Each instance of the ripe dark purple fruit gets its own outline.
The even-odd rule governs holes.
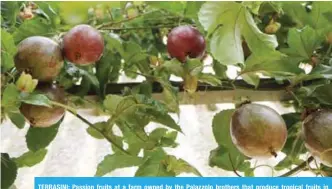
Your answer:
[[[332,110],[319,110],[310,114],[304,121],[302,126],[303,130],[305,145],[308,150],[325,165],[332,168],[332,114]]]
[[[54,41],[48,38],[39,36],[32,36],[34,37],[29,37],[20,42],[18,46],[18,50],[16,54],[14,59],[17,70],[22,72],[23,71],[30,74],[33,78],[43,82],[47,82],[51,81],[55,79],[59,73],[63,65],[63,59],[60,46]]]
[[[51,126],[56,123],[63,117],[65,113],[65,109],[61,107],[57,106],[50,107],[33,105],[29,104],[22,103],[21,108],[20,106],[20,111],[31,125],[31,126],[38,127],[47,127]],[[37,92],[44,94],[51,100],[57,102],[57,103],[66,104],[66,98],[64,90],[56,85],[47,83],[48,84],[39,84],[36,89]]]
[[[168,52],[172,58],[177,58],[180,62],[184,63],[188,55],[191,58],[198,58],[204,55],[206,46],[204,37],[201,35],[199,31],[191,26],[186,25],[184,26],[179,26],[173,29],[172,30],[168,35],[167,44],[167,48]]]
[[[278,151],[282,149],[286,141],[287,137],[287,130],[286,125],[283,119],[276,111],[269,107],[264,105],[256,104],[245,104],[236,110],[232,116],[231,125],[231,137],[233,142],[240,152],[249,157],[254,158],[264,158],[269,157],[276,156]]]
[[[99,60],[102,55],[104,48],[104,41],[102,36],[99,31],[92,27],[91,26],[82,24],[83,25],[78,25],[74,27],[69,31],[65,35],[63,39],[63,53],[66,59],[73,63],[81,65],[87,65],[92,64]]]

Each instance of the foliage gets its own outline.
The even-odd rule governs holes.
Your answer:
[[[62,106],[75,115],[88,125],[87,133],[99,140],[106,140],[112,144],[113,154],[106,155],[97,167],[96,176],[102,176],[116,169],[137,166],[136,176],[176,176],[186,171],[201,176],[197,169],[184,160],[167,154],[164,148],[175,148],[177,135],[182,132],[181,127],[173,118],[170,113],[179,114],[179,87],[173,86],[170,77],[175,75],[184,79],[184,89],[193,94],[199,84],[203,83],[214,86],[227,85],[236,88],[233,81],[228,78],[226,72],[229,65],[237,66],[240,70],[236,79],[241,78],[248,84],[259,90],[261,79],[258,74],[274,79],[277,83],[290,83],[285,89],[292,97],[287,103],[295,107],[296,113],[282,115],[287,123],[289,136],[282,152],[288,156],[275,166],[275,170],[283,170],[302,163],[300,156],[307,153],[301,137],[301,113],[310,108],[332,108],[332,89],[331,85],[332,73],[332,40],[329,34],[332,30],[332,2],[199,2],[182,2],[38,2],[31,4],[24,2],[1,2],[1,101],[2,119],[7,118],[20,129],[26,126],[24,117],[19,110],[21,103],[51,107],[55,105]],[[66,61],[55,83],[63,86],[70,97],[68,105],[56,104],[46,96],[32,91],[21,91],[16,82],[21,74],[15,69],[14,58],[19,42],[30,36],[46,36],[60,43],[64,34],[76,24],[88,24],[96,28],[102,33],[105,43],[104,53],[98,62],[89,66],[78,66],[73,63]],[[255,167],[248,158],[241,154],[232,143],[229,132],[229,123],[233,110],[223,110],[215,115],[212,122],[212,128],[218,147],[211,150],[209,164],[228,171],[243,172],[245,176],[254,176]],[[2,180],[8,188],[14,181],[20,167],[32,166],[42,161],[47,154],[47,146],[54,140],[61,125],[62,119],[56,124],[47,128],[38,128],[30,127],[26,135],[26,140],[29,151],[16,158],[10,157],[6,154],[1,154],[1,163],[7,165],[8,172]],[[207,43],[206,55],[212,57],[212,65],[205,65],[204,58],[191,58],[184,64],[169,57],[164,39],[172,28],[186,24],[195,26],[205,38]],[[77,106],[86,101],[85,96],[93,93],[98,97],[94,104],[97,109],[110,117],[107,121],[93,124],[78,114],[72,106]],[[146,80],[135,87],[126,87],[119,95],[107,86],[117,83],[121,74],[134,79],[141,75]],[[164,97],[158,100],[154,99],[152,94],[157,83]],[[151,122],[159,123],[161,127],[147,133],[146,126]],[[250,49],[250,56],[246,57],[243,47],[244,40]],[[203,73],[205,66],[213,67],[214,73]],[[307,65],[313,69],[307,73],[300,65]],[[112,131],[117,127],[121,130],[121,137]],[[273,28],[274,33],[267,32],[266,27]],[[27,19],[27,11],[31,11],[33,15]],[[143,156],[138,155],[143,151]]]

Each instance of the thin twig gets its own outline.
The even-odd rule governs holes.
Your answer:
[[[231,158],[231,156],[232,155],[228,154],[229,158],[233,171],[238,177],[242,177],[237,171],[235,168]]]
[[[309,163],[313,161],[314,159],[313,155],[312,157],[311,155],[307,160],[303,162],[299,165],[293,169],[279,176],[280,177],[287,177],[292,175],[296,173],[301,170],[305,169]]]
[[[128,155],[132,155],[127,151],[125,150],[120,146],[112,139],[106,135],[103,131],[94,126],[94,124],[93,124],[83,117],[81,115],[73,113],[74,112],[68,111],[74,115],[89,126],[90,127],[94,129],[104,136],[104,138],[108,141],[113,145],[119,149],[119,150]]]

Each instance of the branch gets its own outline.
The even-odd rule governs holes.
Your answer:
[[[116,28],[114,27],[115,28],[110,27],[102,28],[101,31],[104,30],[118,30],[116,31],[125,30],[148,30],[153,29],[168,28],[173,28],[179,25],[162,25],[160,26],[144,27],[133,27],[125,28],[121,27],[123,28],[119,27],[121,28],[117,27]]]
[[[287,177],[292,175],[296,173],[301,170],[305,169],[309,163],[313,161],[314,160],[313,156],[310,156],[308,159],[293,169],[279,176],[280,177]]]
[[[77,114],[74,113],[69,110],[69,112],[76,116],[78,118],[85,123],[90,127],[91,127],[97,131],[104,136],[106,140],[119,149],[119,150],[128,155],[132,155],[127,151],[122,148],[122,147],[117,144],[116,143],[114,140],[109,137],[102,131],[96,127],[93,125],[95,124],[93,124],[83,117],[81,115]]]

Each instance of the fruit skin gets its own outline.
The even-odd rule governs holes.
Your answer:
[[[65,109],[61,107],[57,106],[50,107],[33,105],[24,103],[23,102],[20,108],[20,111],[31,125],[31,126],[36,127],[47,127],[51,126],[56,123],[63,117],[65,113]],[[46,95],[51,100],[59,103],[66,104],[66,98],[65,94],[64,89],[54,84],[50,84],[46,83],[48,84],[42,84],[37,86],[36,91]]]
[[[287,130],[285,122],[282,118],[276,111],[269,107],[264,105],[256,104],[244,104],[237,109],[232,116],[231,123],[231,129],[230,129],[232,141],[241,153],[242,153],[246,156],[253,158],[266,158],[277,155],[276,152],[280,151],[283,147],[286,141],[287,137]]]
[[[303,122],[302,126],[305,144],[306,148],[318,159],[325,165],[332,168],[332,110],[318,110],[307,117]]]
[[[185,25],[183,26],[179,26],[175,28],[174,27],[168,35],[167,44],[167,48],[168,52],[172,58],[177,58],[180,62],[184,63],[188,55],[191,58],[198,58],[204,55],[206,46],[205,40],[204,38],[197,29],[196,29],[191,26]]]
[[[92,27],[88,25],[82,24],[83,25],[78,25],[74,27],[64,35],[63,42],[63,53],[66,59],[73,63],[81,65],[87,65],[92,64],[99,60],[102,55],[104,48],[104,41],[102,36],[99,31]]]
[[[54,41],[48,38],[40,36],[32,36],[34,37],[29,37],[20,42],[18,46],[18,50],[14,58],[16,68],[21,72],[25,71],[30,74],[31,74],[34,79],[37,79],[42,82],[49,82],[54,80],[60,72],[62,67],[64,63],[62,55],[60,46]]]

